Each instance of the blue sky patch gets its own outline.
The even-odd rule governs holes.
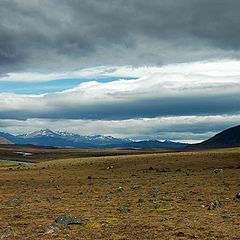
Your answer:
[[[0,91],[1,93],[5,93],[26,94],[36,94],[51,93],[58,92],[73,88],[84,82],[86,82],[90,81],[88,77],[83,79],[64,79],[45,82],[18,82],[0,81]],[[130,80],[135,78],[131,78],[109,77],[98,77],[100,78],[91,79],[91,81],[96,81],[104,83],[114,81],[121,79]]]

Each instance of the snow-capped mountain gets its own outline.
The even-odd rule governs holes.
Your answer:
[[[0,136],[4,137],[12,142],[16,144],[31,144],[41,146],[67,147],[90,148],[112,148],[116,147],[121,148],[178,148],[185,147],[186,144],[172,142],[170,141],[163,142],[156,140],[135,141],[130,139],[123,138],[115,138],[111,136],[97,135],[89,136],[85,136],[74,133],[55,131],[48,129],[41,129],[41,130],[26,134],[19,135],[15,136],[7,133],[0,133]]]
[[[25,138],[32,138],[45,136],[48,137],[52,137],[59,136],[60,134],[49,129],[42,129],[38,131],[35,131],[31,133],[21,135],[17,135],[20,137]]]
[[[18,135],[17,135],[15,140],[14,142],[19,144],[21,143],[26,144],[30,144],[46,146],[71,147],[85,147],[89,148],[94,147],[94,148],[99,147],[104,147],[110,145],[122,144],[127,143],[132,141],[128,139],[113,138],[115,137],[109,136],[97,135],[89,136],[85,136],[74,133],[67,132],[55,131],[48,129],[41,129],[41,130],[26,134]]]

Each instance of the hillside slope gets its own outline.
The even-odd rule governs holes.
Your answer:
[[[240,146],[240,125],[233,127],[225,130],[217,134],[211,138],[202,142],[202,143],[194,145],[196,146],[194,147],[201,148],[219,148],[232,147],[236,147]]]
[[[6,145],[4,144],[12,144],[10,141],[3,137],[0,137],[0,145],[2,144]]]

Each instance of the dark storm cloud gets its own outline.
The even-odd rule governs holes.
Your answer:
[[[6,104],[6,109],[4,103],[0,111],[1,119],[17,119],[22,120],[31,118],[72,119],[108,120],[118,120],[144,118],[149,118],[169,116],[183,116],[194,115],[198,116],[205,115],[234,114],[239,114],[239,110],[240,94],[230,94],[215,94],[211,96],[202,95],[192,96],[170,97],[162,97],[151,99],[128,100],[127,102],[115,101],[112,102],[104,101],[100,103],[81,103],[81,100],[76,99],[63,94],[59,96],[49,95],[36,99],[29,97],[25,100],[24,97],[18,98],[19,104],[17,103],[12,107]],[[14,95],[10,98],[14,99]]]
[[[110,64],[131,64],[135,65],[148,64],[157,64],[188,61],[222,57],[239,57],[240,39],[240,17],[239,13],[240,5],[239,0],[184,0],[180,1],[172,0],[128,0],[120,0],[116,1],[108,0],[99,1],[95,0],[82,1],[72,0],[34,0],[30,1],[26,0],[1,0],[0,5],[0,69],[3,73],[16,70],[44,70],[48,69]]]

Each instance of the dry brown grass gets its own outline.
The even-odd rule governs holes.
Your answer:
[[[156,153],[143,155],[121,156],[112,156],[92,158],[71,158],[62,160],[42,162],[33,167],[17,167],[10,170],[6,168],[0,170],[0,202],[1,206],[0,223],[0,239],[104,239],[108,240],[127,239],[140,240],[149,239],[204,239],[208,240],[219,239],[240,239],[239,225],[240,221],[240,204],[233,200],[236,193],[240,191],[240,148],[230,149],[194,152],[172,153]],[[60,226],[61,233],[46,234],[45,229],[54,223],[55,218],[63,214],[68,214],[81,217],[89,222],[83,226],[78,225]],[[15,207],[6,206],[6,201],[19,197],[24,202],[20,205]],[[208,210],[208,206],[213,200],[218,200],[222,203],[222,207],[213,211]],[[215,168],[221,168],[225,172],[218,174],[212,173]],[[51,196],[60,197],[50,203],[46,198]],[[127,208],[131,211],[127,213],[118,211],[119,208]],[[124,188],[123,191],[114,191],[120,187]],[[111,165],[114,169],[106,169]]]

